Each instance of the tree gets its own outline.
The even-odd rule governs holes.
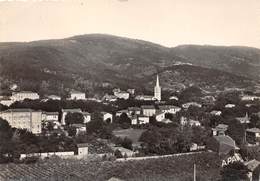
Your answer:
[[[65,119],[66,125],[77,124],[83,124],[84,122],[84,115],[83,117],[82,113],[74,112],[76,113],[70,113],[70,112],[66,115]]]
[[[258,115],[253,114],[252,116],[251,114],[250,122],[249,126],[251,127],[255,127],[260,128],[260,117],[259,119]]]
[[[68,131],[68,135],[71,136],[75,136],[77,132],[76,128],[74,127],[69,127],[67,131]]]
[[[121,144],[123,148],[124,146],[124,148],[132,150],[132,140],[126,137],[122,140]]]
[[[249,171],[247,167],[241,162],[236,162],[232,163],[223,167],[223,169],[221,171],[222,181],[232,181],[247,180],[248,178],[247,173],[248,175]]]

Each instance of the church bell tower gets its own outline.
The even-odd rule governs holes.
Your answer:
[[[156,86],[155,84],[154,91],[154,98],[159,101],[161,101],[161,88],[159,84],[159,77],[157,74]]]

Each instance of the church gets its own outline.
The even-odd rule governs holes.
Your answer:
[[[150,101],[154,101],[158,100],[156,101],[161,101],[161,88],[159,82],[159,77],[157,74],[156,80],[156,84],[154,88],[154,96],[146,95],[139,95],[134,98],[138,100]]]

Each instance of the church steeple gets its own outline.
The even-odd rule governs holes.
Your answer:
[[[157,73],[156,87],[160,87],[159,84],[159,77]]]
[[[161,88],[159,84],[159,77],[157,73],[156,84],[154,88],[154,98],[159,101],[161,101]]]

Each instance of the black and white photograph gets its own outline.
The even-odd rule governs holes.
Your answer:
[[[260,181],[260,0],[0,0],[0,181]]]

